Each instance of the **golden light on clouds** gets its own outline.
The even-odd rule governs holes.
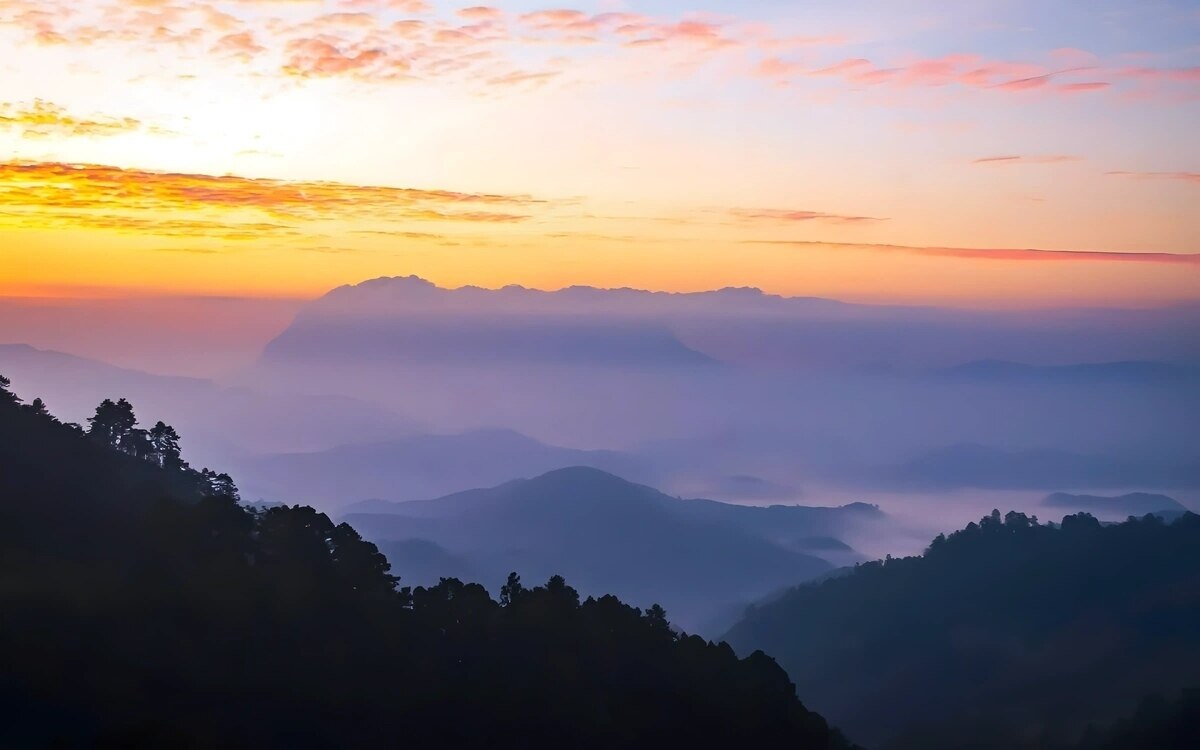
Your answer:
[[[1200,55],[1083,49],[1050,30],[1036,40],[1009,31],[967,32],[958,24],[935,44],[898,24],[894,8],[881,2],[870,16],[789,6],[765,10],[718,2],[719,11],[676,3],[640,10],[426,3],[419,0],[70,0],[0,0],[0,44],[12,52],[0,71],[0,258],[7,267],[0,294],[66,286],[305,296],[374,275],[418,273],[446,283],[557,285],[579,283],[673,289],[752,285],[779,292],[862,299],[997,304],[1160,304],[1196,298],[1200,213],[1194,211],[1200,163],[1187,122],[1200,116]],[[1152,19],[1140,17],[1127,33],[1150,44]]]
[[[0,103],[0,130],[15,130],[26,138],[82,137],[99,137],[119,135],[139,131],[143,126],[141,122],[131,117],[117,117],[99,116],[85,117],[70,114],[62,107],[39,99],[28,104]]]

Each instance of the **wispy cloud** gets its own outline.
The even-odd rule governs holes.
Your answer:
[[[859,87],[885,85],[909,88],[932,88],[953,87],[983,89],[1004,92],[1020,92],[1046,88],[1063,77],[1076,75],[1094,70],[1089,65],[1062,69],[1050,69],[1039,63],[1005,60],[991,60],[973,53],[958,53],[938,57],[909,59],[886,65],[879,65],[867,58],[847,58],[832,64],[806,70],[804,74],[817,77],[836,77]],[[1062,83],[1052,89],[1066,92],[1096,91],[1108,87],[1104,81]],[[767,75],[790,74],[798,71],[779,68],[765,71]]]
[[[169,236],[202,236],[226,239],[257,239],[267,236],[290,236],[314,232],[321,222],[352,220],[382,224],[409,223],[415,221],[484,223],[514,223],[529,219],[531,211],[549,204],[524,195],[504,195],[357,185],[317,181],[293,181],[161,172],[94,165],[82,165],[47,162],[0,162],[0,224],[39,227],[50,226],[118,230]]]
[[[1167,180],[1187,182],[1200,185],[1200,172],[1188,172],[1180,171],[1176,172],[1162,171],[1110,171],[1105,173],[1108,176],[1144,180]]]
[[[1142,98],[1161,96],[1167,99],[1181,91],[1194,90],[1200,79],[1200,68],[1134,67],[1106,64],[1095,55],[1082,50],[1060,49],[1026,60],[990,59],[975,53],[957,53],[934,57],[912,57],[881,62],[864,57],[849,57],[817,64],[771,56],[761,59],[752,71],[754,75],[780,82],[793,82],[807,78],[836,78],[858,90],[885,87],[912,89],[925,88],[975,90],[1014,94],[1036,92],[1047,94],[1075,95],[1109,91],[1136,93]]]
[[[599,54],[613,59],[659,53],[685,56],[692,62],[735,50],[781,52],[808,45],[841,43],[841,37],[775,33],[769,26],[731,17],[720,19],[692,13],[655,15],[618,11],[594,13],[568,7],[515,14],[482,5],[435,9],[428,3],[410,0],[244,0],[236,3],[205,0],[99,0],[82,5],[71,0],[0,0],[0,25],[22,34],[33,44],[91,49],[113,47],[154,60],[163,48],[177,47],[190,61],[204,55],[223,62],[245,65],[255,73],[307,78],[342,77],[377,83],[437,80],[483,87],[498,85],[511,90],[514,83],[537,84],[558,73],[579,44],[599,45]]]
[[[1080,93],[1100,91],[1110,88],[1113,84],[1103,81],[1091,81],[1087,82],[1079,82],[1058,84],[1055,90],[1065,93]]]
[[[1083,160],[1080,156],[1066,155],[1002,155],[998,156],[991,156],[974,159],[972,163],[983,165],[1018,165],[1041,164],[1054,164],[1076,162]]]
[[[840,214],[806,210],[751,208],[735,208],[728,211],[729,215],[737,219],[750,222],[789,223],[816,222],[843,224],[856,224],[882,222],[888,219],[867,216]]]
[[[67,137],[95,137],[114,136],[142,130],[144,126],[139,120],[128,117],[115,117],[99,115],[86,116],[71,114],[61,106],[39,99],[29,103],[0,103],[0,130],[15,130],[27,138]]]
[[[1120,75],[1127,78],[1132,78],[1187,83],[1193,83],[1200,82],[1200,66],[1193,67],[1171,68],[1139,67],[1132,67],[1124,68],[1119,71]]]
[[[857,243],[799,240],[745,240],[745,244],[760,244],[801,247],[843,248],[883,252],[890,252],[935,257],[987,261],[1133,263],[1200,265],[1200,253],[1194,254],[1154,252],[1134,252],[1082,251],[1027,248],[980,248],[920,246],[880,243]]]

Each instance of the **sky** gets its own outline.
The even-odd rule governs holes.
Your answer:
[[[0,297],[89,299],[171,295],[295,299],[376,276],[417,274],[444,286],[620,286],[679,291],[736,286],[854,301],[992,307],[1103,305],[1148,307],[1200,300],[1200,3],[1145,0],[923,2],[758,0],[471,4],[391,0],[0,0]]]

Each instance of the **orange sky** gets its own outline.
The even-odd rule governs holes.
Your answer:
[[[1200,65],[1185,31],[1200,31],[1200,19],[1170,4],[1113,36],[1100,14],[1078,9],[1068,25],[1048,11],[995,9],[978,18],[934,4],[910,16],[879,2],[830,3],[824,13],[766,3],[649,3],[635,11],[619,3],[550,11],[526,3],[463,7],[408,0],[335,0],[285,3],[176,0],[0,1],[0,44],[16,52],[0,67],[0,242],[0,296],[182,294],[305,297],[373,276],[418,274],[443,285],[618,286],[685,291],[749,284],[772,292],[856,300],[977,306],[1154,305],[1200,299],[1200,149],[1185,123],[1200,120]]]

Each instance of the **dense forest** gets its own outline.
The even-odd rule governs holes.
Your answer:
[[[922,556],[860,564],[847,575],[796,588],[777,600],[750,609],[726,637],[739,649],[762,648],[779,659],[808,703],[865,745],[906,750],[1047,748],[1163,749],[1200,747],[1200,704],[1191,689],[1200,687],[1200,516],[1186,514],[1169,524],[1152,515],[1108,526],[1085,514],[1064,517],[1061,524],[1045,524],[1021,513],[993,514],[948,536],[938,536]]]
[[[181,457],[179,435],[165,423],[142,430],[128,401],[104,401],[86,427],[58,422],[39,400],[24,405],[0,378],[0,704],[5,708],[0,737],[2,747],[461,747],[465,746],[578,747],[715,746],[845,748],[849,743],[801,704],[784,670],[761,652],[740,660],[729,646],[674,632],[661,608],[635,609],[610,596],[583,600],[561,577],[527,588],[514,573],[495,600],[481,586],[450,579],[430,588],[404,588],[379,551],[347,526],[305,507],[246,508],[228,475],[191,469]]]

